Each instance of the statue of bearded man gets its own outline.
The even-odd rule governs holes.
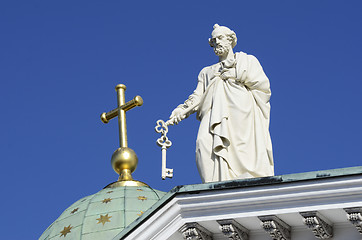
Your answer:
[[[270,176],[274,176],[274,169],[271,140],[269,132],[270,108],[269,102],[271,94],[269,81],[257,59],[253,56],[242,52],[234,53],[233,49],[237,42],[236,34],[229,28],[215,24],[209,42],[215,53],[219,58],[219,63],[203,68],[199,75],[196,89],[183,104],[179,105],[171,114],[168,124],[176,124],[196,112],[200,125],[196,143],[196,162],[202,181],[207,182]]]

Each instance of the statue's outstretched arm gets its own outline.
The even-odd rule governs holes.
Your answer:
[[[178,105],[172,112],[169,119],[166,123],[168,125],[172,125],[177,124],[181,121],[189,116],[193,113],[197,111],[200,100],[203,93],[203,84],[199,75],[199,79],[198,84],[195,90],[194,91],[183,104]]]
[[[170,116],[170,118],[167,122],[168,124],[166,125],[172,125],[177,124],[181,121],[186,118],[193,113],[196,112],[196,111],[194,103],[193,98],[190,96],[185,102],[184,104],[181,104],[173,110]]]

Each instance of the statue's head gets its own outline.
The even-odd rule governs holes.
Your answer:
[[[237,42],[237,38],[235,32],[224,26],[220,26],[216,23],[213,27],[214,29],[211,34],[212,38],[209,38],[209,42],[210,46],[214,48],[214,51],[216,55],[220,56],[225,54],[236,46]]]

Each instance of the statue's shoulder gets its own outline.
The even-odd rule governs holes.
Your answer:
[[[244,53],[242,54],[246,54],[245,55],[248,59],[250,61],[255,61],[259,62],[259,61],[256,56],[255,56],[251,54]]]
[[[220,63],[215,63],[215,64],[208,66],[204,67],[200,72],[200,74],[206,74],[213,73],[219,69],[220,67]]]
[[[248,65],[260,64],[258,59],[253,55],[242,52],[238,52],[234,55],[236,55],[236,58],[239,63],[242,62],[247,64]]]
[[[240,51],[241,52],[237,52],[235,53],[235,57],[236,59],[247,60],[253,60],[257,58],[254,55],[248,54],[244,52]]]

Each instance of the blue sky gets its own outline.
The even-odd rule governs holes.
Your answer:
[[[4,228],[1,239],[35,239],[71,204],[82,197],[95,193],[118,178],[110,166],[111,155],[118,146],[118,127],[115,119],[105,126],[100,120],[99,115],[114,108],[116,104],[115,85],[122,83],[127,86],[126,101],[140,94],[145,104],[127,113],[129,146],[137,152],[139,165],[133,177],[159,190],[168,191],[176,185],[200,183],[195,161],[195,141],[199,122],[192,116],[177,126],[170,128],[169,136],[174,145],[168,150],[168,167],[174,168],[174,179],[161,181],[161,152],[155,141],[160,136],[153,131],[157,119],[167,119],[172,109],[185,100],[195,87],[199,71],[205,66],[215,63],[217,59],[207,41],[215,23],[228,26],[236,32],[239,40],[235,50],[255,55],[259,60],[271,82],[272,94],[271,103],[272,107],[270,129],[273,145],[276,175],[361,165],[362,67],[362,1],[352,1],[210,1],[31,1],[20,0],[0,2],[0,105],[1,109],[0,140],[1,163],[0,178],[2,189],[0,225]]]

